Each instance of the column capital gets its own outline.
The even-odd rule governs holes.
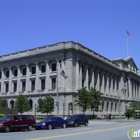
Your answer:
[[[30,66],[28,65],[30,64],[25,64],[26,67]]]
[[[45,63],[48,63],[49,61],[50,60],[45,60]]]
[[[35,62],[35,65],[38,65],[39,62]]]

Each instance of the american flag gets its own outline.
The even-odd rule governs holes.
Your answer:
[[[60,73],[60,75],[64,77],[65,79],[69,77],[65,74],[64,70],[63,69]]]
[[[131,35],[127,30],[126,33],[128,36],[132,36]]]

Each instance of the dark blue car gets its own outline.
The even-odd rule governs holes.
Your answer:
[[[60,117],[52,117],[50,118],[46,118],[43,120],[37,123],[36,124],[36,129],[49,129],[50,130],[57,127],[66,128],[68,123],[67,121]]]

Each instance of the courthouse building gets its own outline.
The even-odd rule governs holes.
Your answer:
[[[6,98],[8,102],[8,107],[13,108],[16,98],[20,94],[25,95],[29,100],[32,109],[27,113],[35,115],[35,106],[37,106],[39,99],[44,97],[49,96],[54,99],[55,109],[51,114],[56,115],[58,110],[59,115],[65,115],[81,113],[81,108],[74,105],[77,94],[77,90],[83,87],[87,87],[87,89],[93,87],[102,92],[101,102],[104,103],[99,107],[102,112],[95,112],[96,115],[100,115],[110,113],[113,115],[118,115],[119,113],[123,115],[130,102],[140,102],[140,78],[138,68],[132,58],[128,57],[124,59],[118,59],[110,60],[101,55],[78,43],[70,41],[68,42],[62,42],[50,45],[35,48],[6,55],[0,56],[0,99]],[[73,103],[73,110],[69,110],[68,104]],[[86,111],[86,114],[91,115],[93,114],[90,109]],[[59,110],[56,108],[59,102]]]

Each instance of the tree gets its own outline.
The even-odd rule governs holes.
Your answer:
[[[86,90],[86,87],[83,88],[78,90],[78,92],[77,99],[75,101],[77,106],[81,107],[82,109],[83,115],[85,111],[90,108],[91,104],[91,101],[92,99],[90,95],[89,97],[90,93],[89,95],[89,91]]]
[[[90,88],[89,93],[92,99],[91,102],[91,108],[93,111],[93,115],[94,113],[94,111],[99,111],[99,107],[102,103],[101,104],[100,97],[104,94],[92,87],[91,88],[91,89]]]
[[[133,114],[132,109],[128,108],[127,108],[125,112],[125,116],[129,119],[132,114]]]
[[[47,117],[49,112],[50,114],[53,110],[54,112],[54,101],[51,97],[47,96],[43,99],[39,99],[38,101],[37,112],[46,113],[47,113]]]
[[[28,97],[23,96],[25,95],[19,94],[21,95],[17,96],[17,98],[15,102],[15,108],[17,108],[17,111],[22,114],[23,113],[29,110],[30,108],[31,110],[31,107],[27,98]]]
[[[5,99],[0,99],[0,108],[7,108],[8,107],[7,100]]]

